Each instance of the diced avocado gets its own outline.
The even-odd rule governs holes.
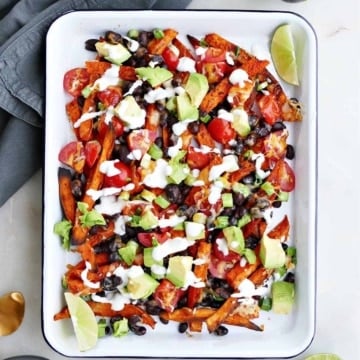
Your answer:
[[[175,112],[177,107],[176,102],[176,97],[174,97],[176,96],[172,97],[167,101],[165,106],[167,110],[171,112]]]
[[[260,251],[259,255],[262,263],[265,268],[275,269],[280,268],[285,265],[286,258],[286,254],[281,244],[280,240],[271,238],[264,234],[260,242]]]
[[[143,213],[139,222],[139,226],[143,228],[144,230],[148,230],[153,228],[157,226],[158,224],[158,219],[153,213],[150,209],[146,209]]]
[[[249,134],[251,130],[249,122],[249,118],[247,113],[244,109],[238,108],[237,108],[230,111],[233,115],[233,119],[232,126],[241,137],[245,137]]]
[[[291,312],[294,303],[295,297],[295,288],[294,283],[283,281],[277,281],[272,284],[271,290],[272,298],[272,309],[275,313],[280,314],[287,314]]]
[[[154,193],[146,189],[145,189],[141,192],[140,196],[145,200],[149,202],[151,202],[155,200],[156,196]]]
[[[245,246],[245,242],[244,237],[242,231],[239,227],[234,226],[230,226],[223,229],[223,233],[228,245],[229,249],[240,254],[242,254],[244,250]]]
[[[153,258],[152,254],[154,247],[148,247],[144,248],[144,264],[145,266],[150,268],[153,265],[163,265],[163,260],[158,261]]]
[[[199,212],[198,212],[194,214],[192,219],[195,223],[206,224],[208,216],[203,213]]]
[[[189,221],[185,221],[185,228],[186,238],[189,240],[194,240],[203,239],[205,236],[205,225],[201,223],[193,222]]]
[[[187,120],[197,120],[199,116],[199,111],[197,107],[192,104],[190,98],[187,94],[188,93],[179,94],[176,98],[177,112],[178,118],[180,121]]]
[[[150,296],[155,290],[159,284],[156,280],[146,273],[142,273],[142,274],[133,278],[130,278],[128,283],[127,285],[127,289],[133,299],[144,299]]]
[[[111,44],[104,41],[98,41],[95,45],[96,49],[100,56],[104,57],[107,60],[117,65],[120,65],[131,57],[131,53],[128,51],[126,47],[119,43],[117,44]]]
[[[127,265],[131,265],[132,264],[134,260],[139,246],[138,243],[132,240],[130,240],[126,245],[118,250],[118,252],[121,257],[125,262]]]
[[[169,180],[169,182],[172,182],[176,184],[179,184],[189,175],[190,171],[188,164],[186,163],[181,162],[181,161],[186,154],[186,151],[179,151],[176,156],[171,159],[168,163],[169,167],[171,168],[171,172],[168,176]]]
[[[174,256],[169,259],[169,263],[166,277],[177,287],[184,287],[186,284],[187,275],[190,270],[191,272],[193,259],[191,256]]]
[[[171,204],[164,196],[160,195],[156,197],[154,201],[158,205],[163,209],[165,209],[171,205]]]
[[[207,93],[209,89],[209,85],[206,76],[203,75],[198,73],[191,73],[187,81],[185,86],[185,90],[188,94],[190,96],[191,102],[195,107],[199,107],[203,99]]]
[[[146,111],[139,106],[134,97],[129,95],[122,99],[119,103],[114,110],[115,114],[131,129],[141,128],[145,123]]]
[[[169,71],[166,69],[159,67],[138,67],[140,68],[136,68],[136,73],[139,75],[142,80],[147,80],[145,81],[149,82],[152,87],[155,87],[172,78],[173,74]]]

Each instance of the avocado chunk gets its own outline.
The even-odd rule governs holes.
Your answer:
[[[205,238],[205,225],[200,223],[188,221],[186,221],[185,224],[185,228],[186,238],[189,240],[196,240]]]
[[[140,107],[133,96],[127,96],[122,100],[121,100],[114,110],[115,114],[131,129],[136,129],[142,127],[145,123],[146,111]]]
[[[275,313],[280,314],[287,314],[291,312],[295,299],[295,287],[294,283],[283,281],[277,281],[272,284],[271,290],[272,298],[272,309]]]
[[[191,73],[187,81],[185,86],[185,90],[188,94],[190,98],[191,102],[195,107],[199,107],[203,99],[207,93],[209,89],[209,86],[207,78],[203,74],[195,73]]]
[[[169,80],[174,76],[171,72],[166,69],[159,67],[138,67],[140,68],[136,68],[136,72],[142,80],[147,80],[145,81],[149,82],[152,87],[155,87],[163,83],[168,80]]]
[[[168,163],[169,168],[170,166],[171,172],[168,176],[168,181],[172,183],[179,184],[187,177],[190,172],[190,170],[188,164],[180,161],[184,158],[185,154],[186,156],[186,151],[181,150],[183,151],[179,151]]]
[[[262,263],[265,268],[274,269],[280,268],[285,265],[286,258],[286,254],[281,244],[280,240],[271,238],[264,234],[260,242],[260,251],[259,255]]]
[[[191,272],[193,259],[191,256],[174,256],[169,259],[169,263],[166,277],[177,287],[185,287],[187,282],[188,273]]]
[[[184,93],[177,96],[176,98],[177,112],[178,118],[180,121],[189,120],[197,120],[199,117],[199,112],[198,108],[194,105],[193,105],[189,96],[185,91]]]
[[[156,280],[146,273],[143,273],[133,278],[130,278],[127,285],[127,291],[132,295],[130,296],[134,299],[144,299],[150,296],[155,290],[159,284]]]
[[[144,230],[148,230],[153,228],[157,226],[158,224],[158,219],[153,213],[150,209],[146,209],[143,213],[139,222],[139,226],[143,228]]]
[[[228,245],[229,249],[239,254],[242,254],[245,248],[245,242],[244,237],[242,231],[239,227],[235,226],[230,226],[223,229],[223,233]]]
[[[133,262],[135,258],[137,251],[139,247],[138,243],[133,240],[131,240],[127,242],[126,246],[123,247],[118,250],[118,252],[121,257],[125,262],[127,265],[131,265]]]
[[[244,109],[240,108],[236,108],[231,111],[233,115],[233,119],[232,126],[235,130],[241,137],[245,137],[249,134],[251,130],[249,122],[249,117],[247,113]]]
[[[107,42],[103,41],[98,41],[95,45],[96,49],[100,56],[104,57],[108,61],[117,65],[120,65],[131,57],[131,53],[128,51],[126,47],[119,43],[117,44],[111,44]]]

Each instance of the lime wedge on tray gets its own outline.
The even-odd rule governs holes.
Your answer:
[[[338,356],[334,354],[326,353],[319,353],[321,354],[317,354],[311,355],[305,358],[304,360],[340,360],[342,359]]]
[[[295,85],[299,85],[295,48],[291,28],[289,24],[285,24],[278,27],[275,31],[272,37],[271,41],[270,50],[273,62],[276,70],[279,76],[285,81],[290,84]]]
[[[80,352],[88,350],[92,348],[96,345],[98,337],[98,327],[96,318],[92,310],[88,304],[82,298],[71,293],[68,292],[64,294],[74,329]]]

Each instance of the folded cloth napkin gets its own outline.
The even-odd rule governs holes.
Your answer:
[[[55,19],[68,12],[79,10],[93,10],[106,9],[110,10],[133,9],[184,9],[192,0],[167,1],[163,0],[21,0],[0,0],[0,11],[0,207],[42,166],[43,156],[43,147],[42,143],[45,107],[45,38],[48,28]]]

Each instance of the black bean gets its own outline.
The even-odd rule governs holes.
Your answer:
[[[250,185],[254,184],[256,178],[255,173],[252,173],[248,175],[244,177],[243,176],[242,182],[246,185]]]
[[[128,323],[129,327],[136,325],[137,325],[137,324],[141,319],[139,315],[131,315],[128,319]]]
[[[266,137],[270,132],[270,130],[265,126],[261,127],[257,127],[256,130],[256,134],[260,137]]]
[[[180,322],[182,323],[179,323],[178,330],[180,333],[185,333],[188,328],[188,323],[184,322]]]
[[[162,112],[161,111],[160,118],[160,125],[164,127],[168,125],[167,124],[168,112],[166,111]]]
[[[255,249],[260,241],[260,239],[255,236],[251,235],[245,239],[245,247],[253,250]]]
[[[80,179],[75,179],[71,181],[71,189],[73,196],[74,194],[75,199],[79,199],[82,197],[83,193],[83,185]]]
[[[113,262],[121,260],[119,253],[117,251],[115,252],[111,252],[109,256],[109,261],[112,262]]]
[[[232,215],[234,210],[236,209],[232,208],[228,207],[230,208],[225,208],[221,211],[220,216],[230,216]]]
[[[130,330],[136,335],[141,336],[146,334],[146,328],[143,326],[136,325],[136,326],[129,327]]]
[[[163,112],[165,110],[165,106],[162,102],[158,101],[155,103],[156,108],[159,112]]]
[[[159,319],[163,324],[168,324],[169,322],[169,320],[164,318],[160,316]]]
[[[243,152],[244,148],[244,145],[242,140],[238,140],[236,143],[236,145],[234,147],[235,154],[239,155]]]
[[[128,156],[130,153],[130,151],[127,145],[125,144],[117,144],[114,146],[113,157],[117,159],[118,159],[122,162],[128,164],[131,162],[131,158],[130,160]]]
[[[148,32],[146,31],[140,31],[138,39],[138,41],[142,47],[143,46],[146,47],[149,41],[149,39]]]
[[[284,251],[286,251],[288,247],[288,245],[286,243],[282,242],[281,245]]]
[[[177,210],[177,215],[180,216],[185,216],[189,219],[192,219],[193,215],[197,212],[197,208],[194,206],[190,206],[183,204],[179,206]]]
[[[286,151],[286,158],[290,160],[291,160],[295,158],[295,150],[293,146],[289,144],[287,144]]]
[[[119,277],[115,275],[111,275],[111,276],[105,278],[101,280],[101,287],[106,291],[110,291],[114,290],[122,283],[122,279]]]
[[[288,272],[285,276],[283,280],[287,282],[294,283],[295,281],[295,274],[291,272]]]
[[[269,200],[266,198],[258,198],[256,201],[256,205],[259,209],[263,210],[267,208],[271,205]]]
[[[163,139],[162,137],[157,137],[154,142],[156,146],[157,145],[159,148],[163,148],[164,144]]]
[[[251,147],[254,146],[257,140],[257,135],[254,133],[250,133],[248,137],[244,140],[245,144]]]
[[[222,287],[218,287],[217,289],[216,287],[215,293],[222,298],[225,299],[229,298],[233,292],[233,290],[231,289],[227,289]]]
[[[96,39],[89,39],[85,41],[85,49],[91,51],[95,51],[96,53],[96,49],[95,44],[100,40]]]
[[[196,135],[199,131],[200,127],[199,125],[199,121],[193,121],[188,124],[188,130],[189,130],[191,134]]]
[[[272,204],[273,207],[276,208],[280,208],[282,204],[282,202],[280,201],[274,201]]]
[[[214,331],[214,333],[215,335],[220,336],[224,336],[228,334],[228,330],[225,326],[221,325]]]
[[[175,184],[168,184],[165,188],[165,192],[169,201],[172,203],[179,204],[182,202],[182,195],[179,186]]]
[[[158,315],[160,314],[162,310],[160,306],[159,306],[155,300],[150,300],[145,303],[146,311],[146,312],[151,315]]]
[[[273,132],[285,129],[286,127],[286,126],[282,121],[278,121],[276,122],[272,125],[271,130]]]
[[[233,195],[233,200],[235,205],[239,206],[243,205],[246,200],[245,196],[242,193],[238,192],[234,192]]]
[[[250,115],[248,119],[249,123],[249,124],[252,129],[256,127],[259,121],[259,118],[257,116],[251,115]]]
[[[83,96],[79,96],[77,99],[77,102],[80,108],[83,108],[85,102],[85,98]]]
[[[236,226],[238,222],[239,219],[235,216],[231,216],[229,220],[229,225],[232,226]]]
[[[120,34],[113,31],[107,31],[105,34],[105,39],[112,44],[115,44],[122,43],[122,36]]]

